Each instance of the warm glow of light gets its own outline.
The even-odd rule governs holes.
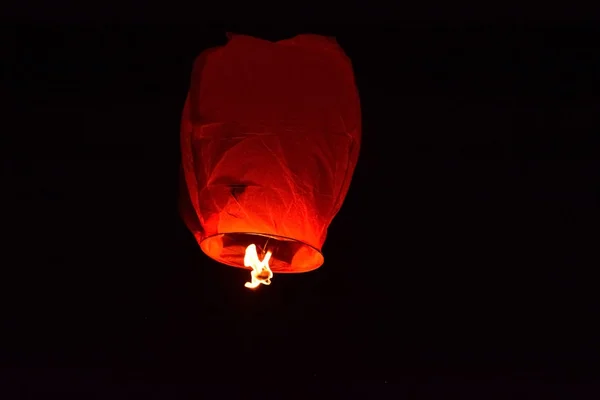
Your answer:
[[[244,266],[252,268],[251,275],[251,282],[245,283],[245,287],[253,289],[257,287],[261,284],[270,285],[273,274],[269,266],[269,261],[272,254],[269,250],[262,261],[259,260],[255,244],[251,244],[246,248],[244,260]]]

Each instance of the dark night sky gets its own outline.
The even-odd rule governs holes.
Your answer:
[[[295,377],[307,383],[348,379],[390,382],[424,379],[492,382],[495,394],[508,387],[498,381],[593,381],[600,352],[594,322],[598,314],[597,281],[593,278],[598,262],[599,159],[597,142],[600,84],[599,30],[589,24],[387,24],[290,26],[279,28],[244,25],[15,25],[3,27],[4,74],[11,100],[3,134],[2,228],[5,232],[1,281],[3,297],[1,363],[9,380],[53,376],[91,388],[111,380],[127,384],[209,381],[249,381],[257,367],[259,383]],[[194,58],[205,48],[225,44],[226,30],[279,40],[306,32],[335,35],[353,62],[363,110],[363,148],[347,200],[331,226],[324,249],[325,263],[318,271],[299,275],[276,275],[271,286],[249,291],[243,287],[249,273],[215,263],[205,256],[178,216],[179,123]]]

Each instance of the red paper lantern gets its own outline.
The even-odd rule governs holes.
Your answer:
[[[243,35],[230,35],[227,45],[203,51],[194,64],[189,93],[184,107],[181,126],[182,178],[181,213],[186,224],[193,233],[204,253],[215,260],[225,264],[244,268],[245,252],[253,243],[259,254],[272,253],[270,264],[274,273],[292,273],[309,271],[320,267],[324,260],[321,251],[329,225],[339,210],[348,190],[358,157],[361,138],[361,120],[359,99],[350,61],[334,39],[306,33],[284,41],[272,42]]]

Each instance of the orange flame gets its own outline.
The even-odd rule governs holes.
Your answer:
[[[244,260],[244,266],[252,268],[251,275],[251,282],[246,282],[245,287],[253,289],[259,286],[261,283],[265,285],[270,285],[273,274],[269,266],[269,261],[272,254],[269,250],[262,261],[259,260],[255,244],[251,244],[246,248]]]

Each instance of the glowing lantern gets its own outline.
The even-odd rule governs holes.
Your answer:
[[[339,210],[346,195],[357,162],[361,137],[360,104],[350,61],[333,39],[307,33],[284,41],[272,42],[243,35],[230,35],[227,45],[202,52],[195,62],[188,96],[184,106],[181,128],[182,178],[181,213],[204,253],[218,262],[237,267],[253,269],[252,280],[246,287],[256,287],[260,283],[269,284],[273,273],[295,273],[313,270],[324,264],[321,250],[330,223]]]

